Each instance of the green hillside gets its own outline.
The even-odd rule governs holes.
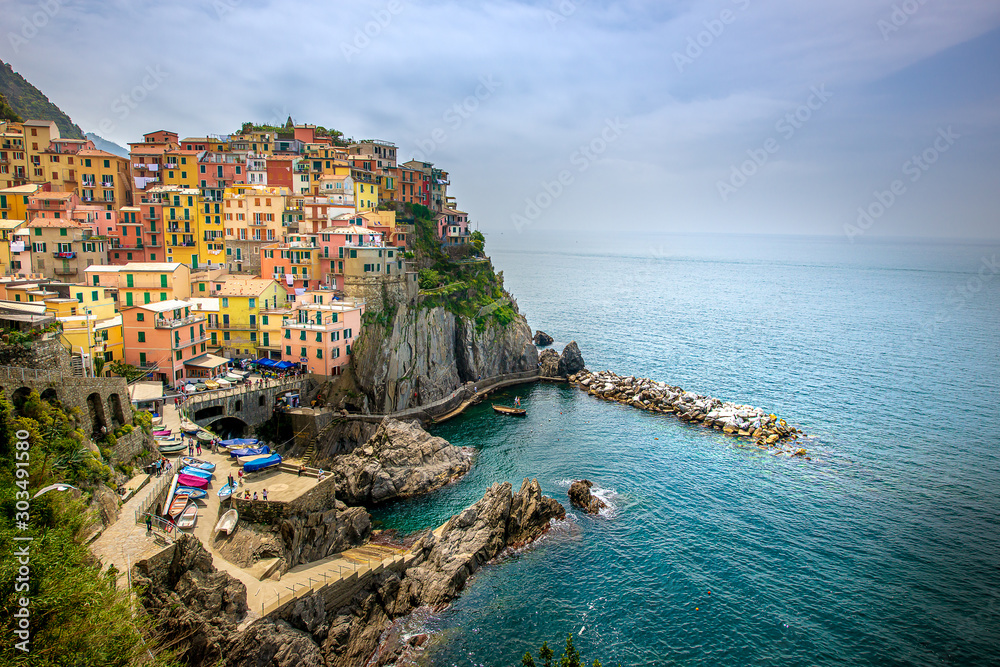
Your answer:
[[[0,93],[6,100],[12,110],[23,119],[42,120],[50,120],[56,123],[63,138],[84,139],[84,133],[65,113],[34,86],[13,70],[9,64],[0,60]],[[4,105],[0,102],[0,114],[3,113]]]

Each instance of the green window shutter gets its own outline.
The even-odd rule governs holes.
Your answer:
[[[151,297],[150,293],[146,292],[143,295],[144,299],[144,303],[149,304],[151,301]]]
[[[93,301],[97,301],[98,299],[98,292],[96,291],[92,291],[92,299]]]
[[[77,293],[76,296],[77,300],[79,303],[83,303],[83,293]]]
[[[160,301],[166,301],[167,299],[167,293],[163,292],[165,293],[160,293]]]
[[[205,283],[199,283],[199,291],[204,292],[205,290]]]
[[[134,287],[134,279],[132,274],[127,274],[126,277],[127,287],[132,288],[130,287]]]
[[[143,343],[145,342],[145,332],[140,331],[139,333],[138,331],[138,342]]]
[[[126,305],[128,306],[132,306],[133,304],[133,295],[131,292],[127,292],[129,293],[126,293]]]
[[[147,353],[141,352],[139,355],[140,366],[145,366],[147,365],[146,354]]]
[[[167,275],[165,274],[161,274],[160,277],[160,286],[164,288],[168,287],[167,279]]]
[[[286,346],[286,354],[290,356],[291,356],[291,348],[290,346]]]

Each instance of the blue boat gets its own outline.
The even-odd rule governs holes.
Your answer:
[[[217,493],[220,499],[224,500],[231,497],[235,489],[231,484],[228,483],[222,487]]]
[[[276,453],[268,457],[263,459],[254,460],[243,465],[243,470],[246,472],[255,472],[263,470],[267,468],[279,465],[282,461],[282,457]]]
[[[215,469],[217,464],[191,457],[181,457],[181,463],[186,466],[203,469],[212,473]]]
[[[230,456],[233,458],[271,453],[269,446],[262,446],[264,447],[238,449],[230,450]]]
[[[188,494],[189,499],[199,499],[205,497],[207,494],[204,489],[194,488],[195,487],[178,486],[175,493],[181,493]]]
[[[180,473],[199,477],[210,480],[213,478],[213,473],[209,471],[194,467],[186,466],[180,470]]]
[[[230,448],[234,448],[251,447],[258,444],[259,440],[254,438],[220,440],[220,444],[225,447]]]

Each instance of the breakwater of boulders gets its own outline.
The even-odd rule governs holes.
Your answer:
[[[609,371],[593,373],[585,369],[568,377],[568,381],[591,395],[604,400],[613,401],[651,412],[675,415],[681,421],[716,429],[727,435],[747,439],[756,446],[774,453],[795,456],[806,456],[807,452],[797,441],[804,433],[799,429],[789,426],[785,420],[756,407],[733,403],[683,390],[682,388],[644,378],[621,376]]]

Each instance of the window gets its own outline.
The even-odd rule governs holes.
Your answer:
[[[321,349],[317,349],[316,352],[316,359],[322,359],[323,357],[323,350]]]
[[[291,337],[291,332],[288,328],[287,330],[286,328],[284,337],[287,339],[290,339]]]
[[[163,292],[164,293],[160,293],[160,301],[166,301],[167,299],[167,293]]]
[[[204,292],[205,290],[205,283],[199,283],[199,291]]]
[[[292,352],[291,353],[291,348],[290,346],[286,346],[285,350],[287,355],[291,356]]]
[[[133,293],[127,291],[126,296],[126,305],[128,306],[132,306],[133,304]]]
[[[164,288],[168,287],[167,282],[167,275],[165,274],[161,274],[160,277],[160,286]]]
[[[180,360],[182,359],[183,351],[178,349],[175,353],[175,359],[179,361]]]
[[[141,352],[140,351],[139,358],[140,367],[144,367],[147,365],[146,354],[147,353]]]
[[[140,331],[139,333],[138,331],[138,342],[141,343],[147,342],[145,340],[145,332]]]
[[[140,312],[136,314],[136,322],[140,322],[144,321],[144,313]],[[127,296],[131,296],[130,294]]]
[[[224,308],[228,308],[229,306],[228,298],[223,296],[222,301],[222,307]]]
[[[323,336],[322,332],[317,332],[316,335],[316,342],[323,342]]]
[[[305,330],[301,330],[300,333],[300,340],[306,340],[306,334]]]
[[[226,332],[223,332],[223,340],[227,342],[230,340],[230,334],[227,330]]]
[[[149,304],[151,301],[151,296],[149,292],[144,292],[143,295],[145,304]]]
[[[266,315],[262,315],[262,325],[268,325],[268,316]]]
[[[306,358],[307,356],[307,348],[303,347],[300,348],[301,352],[301,357]]]
[[[97,301],[98,299],[98,291],[92,291],[91,293],[92,301]]]
[[[251,332],[250,335],[250,341],[252,342],[256,342],[257,338],[257,336],[256,332]]]
[[[256,303],[256,299],[254,298],[249,298],[249,308],[255,308]]]
[[[132,274],[128,274],[127,273],[126,278],[127,287],[131,288],[134,287],[134,279]]]

